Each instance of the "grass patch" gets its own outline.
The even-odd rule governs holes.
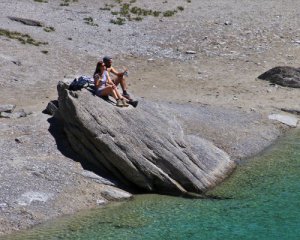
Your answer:
[[[0,28],[0,36],[2,36],[6,37],[10,39],[14,39],[19,41],[20,43],[25,44],[30,44],[35,46],[46,45],[49,43],[47,42],[41,42],[34,39],[29,35],[27,34],[23,34],[18,32],[12,31],[7,30],[3,29]]]
[[[34,2],[44,3],[48,3],[48,1],[44,0],[34,0]]]
[[[98,24],[94,23],[94,21],[92,17],[86,17],[88,18],[84,18],[86,24],[93,26],[98,26]]]
[[[78,0],[63,0],[61,4],[60,2],[60,6],[70,6],[68,5],[72,2],[78,2]]]
[[[168,10],[164,12],[163,11],[163,16],[166,17],[170,17],[176,14],[177,12],[177,10]]]
[[[115,19],[113,19],[109,22],[116,24],[121,25],[125,24],[126,20],[129,21],[142,21],[145,17],[149,16],[158,17],[160,16],[165,17],[169,17],[173,16],[179,11],[184,11],[184,7],[183,6],[179,6],[174,10],[169,10],[162,12],[157,10],[147,9],[135,6],[132,5],[138,1],[134,0],[127,0],[126,2],[122,0],[115,0],[115,2],[119,4],[119,11],[113,10],[114,6],[106,4],[104,9],[103,7],[102,10],[111,10],[111,14],[114,16],[119,16]],[[167,4],[167,1],[162,2]]]
[[[124,25],[126,21],[126,19],[124,18],[119,17],[116,19],[111,19],[110,22],[117,25]]]
[[[42,29],[46,32],[54,32],[55,30],[55,28],[53,27],[46,27]]]

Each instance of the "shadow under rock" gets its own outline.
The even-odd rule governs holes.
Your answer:
[[[87,161],[79,156],[72,148],[68,140],[63,128],[63,121],[56,117],[52,117],[47,120],[48,121],[50,125],[49,129],[48,129],[50,133],[54,138],[56,142],[57,148],[63,155],[75,161],[80,163],[84,170],[86,170],[91,171],[100,176],[112,182],[117,186],[124,188],[116,179],[112,178],[110,174],[102,170],[98,169]]]

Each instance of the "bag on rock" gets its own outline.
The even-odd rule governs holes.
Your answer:
[[[76,78],[74,79],[69,86],[69,88],[67,89],[74,91],[81,90],[83,88],[92,87],[94,83],[93,78],[85,76],[80,76],[82,77]]]

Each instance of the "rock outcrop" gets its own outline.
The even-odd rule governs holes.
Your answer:
[[[279,67],[275,67],[257,77],[260,79],[269,81],[272,83],[277,84],[283,86],[295,88],[300,88],[300,68],[296,68],[285,66],[280,67],[279,65]]]
[[[72,147],[76,152],[102,170],[114,176],[127,185],[152,192],[175,194],[200,193],[222,181],[234,169],[235,164],[226,153],[210,142],[198,136],[185,134],[180,123],[172,112],[162,105],[145,101],[136,108],[118,108],[98,97],[94,96],[86,89],[75,92],[67,90],[67,85],[61,82],[58,84],[59,100],[59,113],[64,121],[64,128]]]

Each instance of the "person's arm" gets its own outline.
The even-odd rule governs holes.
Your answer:
[[[112,67],[111,67],[109,72],[110,72],[117,76],[122,77],[123,77],[124,73],[128,71],[128,69],[126,69],[122,72],[118,72]]]
[[[94,77],[94,84],[96,89],[98,89],[98,88],[100,84],[100,79],[98,76],[98,79],[95,79]]]
[[[112,85],[114,90],[115,86],[116,87],[112,80],[111,79],[107,71],[106,73],[107,79],[107,83],[108,85]]]

